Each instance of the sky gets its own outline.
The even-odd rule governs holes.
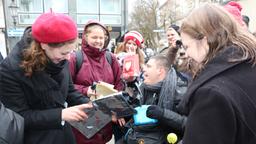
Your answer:
[[[127,0],[128,2],[128,13],[130,14],[133,10],[134,5],[136,1],[137,0]]]
[[[131,21],[130,16],[133,10],[137,0],[127,0],[128,4],[128,22],[130,22]],[[166,0],[158,0],[161,6]]]
[[[137,0],[127,0],[128,2],[128,13],[130,14],[132,12],[133,8],[136,3]],[[160,5],[161,5],[167,0],[158,0]]]

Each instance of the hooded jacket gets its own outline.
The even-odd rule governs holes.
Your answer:
[[[88,87],[92,85],[94,83],[92,82],[103,81],[112,84],[113,84],[115,89],[119,90],[119,91],[123,89],[124,87],[123,83],[121,79],[121,75],[122,71],[118,62],[116,58],[113,54],[111,54],[112,60],[112,65],[108,62],[105,55],[106,55],[107,46],[110,40],[109,38],[110,36],[108,30],[101,24],[97,22],[93,21],[85,25],[84,31],[86,30],[88,26],[96,24],[97,25],[99,25],[105,29],[107,34],[107,38],[105,41],[103,49],[99,49],[88,45],[88,44],[84,38],[84,32],[83,35],[82,44],[83,62],[81,67],[77,74],[74,72],[76,72],[75,68],[76,64],[76,56],[75,54],[71,55],[70,62],[70,70],[75,87],[77,89],[81,92],[85,94],[87,94]]]
[[[95,82],[101,81],[109,83],[114,85],[114,88],[118,90],[122,90],[124,86],[121,77],[121,69],[117,60],[115,56],[111,53],[112,63],[111,65],[107,60],[106,56],[106,51],[109,41],[110,41],[109,36],[110,36],[108,31],[101,23],[94,21],[90,21],[85,26],[84,31],[91,25],[98,25],[104,28],[107,34],[107,38],[105,41],[103,49],[99,49],[91,46],[87,43],[85,39],[84,40],[85,33],[83,33],[82,45],[83,61],[80,69],[76,74],[76,54],[72,55],[70,59],[70,70],[74,84],[75,84],[75,88],[81,92],[86,95],[89,86],[90,86]],[[93,138],[88,139],[75,129],[74,130],[78,144],[86,143],[87,144],[102,144],[106,143],[111,139],[112,135],[112,124],[111,122],[108,124],[92,137]]]

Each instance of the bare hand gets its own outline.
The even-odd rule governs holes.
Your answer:
[[[121,126],[121,127],[125,125],[126,123],[124,118],[120,118],[118,119],[115,114],[112,114],[112,122],[120,124],[118,125]]]
[[[93,107],[91,103],[87,103],[89,104],[83,104],[79,105],[66,108],[62,110],[62,120],[69,122],[78,121],[82,121],[87,119],[88,117],[84,110],[90,108],[92,108]]]
[[[87,91],[87,96],[90,97],[92,96],[97,97],[99,95],[96,94],[96,90],[92,90],[91,86],[90,86]]]
[[[117,119],[119,126],[123,127],[126,123],[124,118],[121,118]]]

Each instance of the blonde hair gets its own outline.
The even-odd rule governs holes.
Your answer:
[[[104,33],[105,37],[105,40],[108,38],[107,35],[106,29],[105,29],[101,26],[97,24],[92,24],[94,25],[90,25],[85,29],[84,34],[84,36],[87,36],[87,34],[92,32],[93,29],[102,29]]]

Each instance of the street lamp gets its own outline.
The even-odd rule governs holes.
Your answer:
[[[10,10],[10,14],[13,20],[14,28],[16,28],[17,23],[17,19],[18,15],[17,11],[19,7],[17,5],[16,0],[11,0],[11,2],[9,6],[8,7]]]

